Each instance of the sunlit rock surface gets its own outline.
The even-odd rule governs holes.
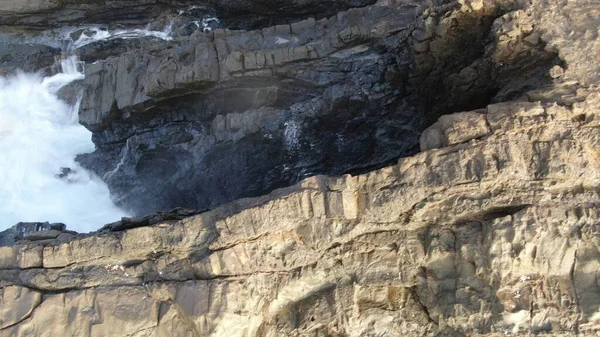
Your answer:
[[[454,113],[439,118],[441,102],[458,102],[441,96],[431,106],[436,120],[414,140],[422,150],[385,167],[356,175],[316,176],[258,198],[242,199],[185,219],[160,221],[154,225],[121,231],[111,231],[30,242],[0,248],[0,336],[502,336],[506,335],[595,336],[600,329],[600,259],[598,225],[600,194],[600,109],[598,35],[599,3],[591,2],[534,1],[508,10],[492,20],[482,54],[466,64],[454,63],[460,48],[450,49],[443,30],[461,24],[456,15],[481,15],[497,11],[496,2],[463,1],[450,4],[449,14],[439,16],[433,7],[420,14],[427,26],[410,28],[411,46],[420,50],[410,74],[426,69],[438,69],[438,75],[418,79],[425,87],[414,88],[411,76],[400,82],[409,90],[423,91],[442,88],[452,97],[470,93],[487,93],[492,82],[495,93],[470,109],[451,108]],[[237,131],[251,127],[241,119]],[[99,68],[116,61],[109,58]],[[213,68],[194,68],[210,73]]]

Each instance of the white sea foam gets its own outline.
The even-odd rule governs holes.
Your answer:
[[[67,224],[69,229],[84,232],[95,230],[105,223],[112,222],[127,214],[113,204],[108,188],[101,179],[88,172],[75,162],[76,155],[94,151],[90,132],[78,123],[78,103],[72,107],[57,97],[58,91],[67,84],[83,78],[83,65],[73,55],[61,62],[62,72],[43,79],[40,75],[19,73],[11,77],[0,77],[0,231],[20,222],[61,222]],[[11,34],[0,34],[0,41],[42,44],[69,51],[97,41],[120,38],[129,39],[151,36],[170,41],[172,27],[168,24],[162,32],[150,29],[124,29],[110,30],[102,24],[72,27],[64,27],[58,30],[44,32],[40,35],[27,37]],[[210,31],[210,23],[219,22],[217,18],[208,17],[194,23],[205,31]],[[59,176],[65,167],[69,173]]]
[[[43,78],[38,75],[21,73],[9,78],[0,77],[0,230],[5,229],[20,221],[35,222],[39,221],[64,222],[71,229],[83,232],[94,230],[103,224],[117,220],[126,214],[112,204],[107,186],[98,178],[86,171],[74,161],[76,155],[94,150],[90,132],[78,123],[78,104],[70,106],[56,96],[58,90],[72,81],[83,78],[80,66],[74,56],[62,61],[62,72],[51,77]],[[63,167],[71,169],[71,173],[62,178],[58,177]]]
[[[168,24],[162,31],[158,31],[150,29],[130,29],[110,30],[102,26],[69,27],[63,28],[61,35],[62,35],[62,39],[67,41],[72,40],[70,35],[77,30],[84,30],[77,40],[73,41],[69,48],[76,49],[97,41],[114,39],[118,38],[125,39],[131,39],[145,37],[154,37],[165,40],[171,40],[171,34],[172,26]]]
[[[124,39],[132,39],[146,37],[153,37],[165,40],[171,40],[172,25],[168,24],[163,30],[154,30],[150,28],[113,29],[109,29],[107,25],[93,25],[67,26],[57,29],[47,30],[37,34],[33,33],[25,35],[9,31],[0,30],[0,42],[8,42],[20,44],[35,44],[44,45],[65,50],[73,50],[98,41],[115,39],[119,38]]]

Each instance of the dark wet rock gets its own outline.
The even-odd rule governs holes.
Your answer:
[[[62,167],[60,173],[56,174],[55,177],[69,183],[76,181],[78,181],[76,177],[73,176],[77,174],[77,171],[70,168],[64,167]]]
[[[104,60],[112,56],[118,57],[118,56],[127,52],[143,49],[150,51],[163,49],[167,47],[167,42],[161,39],[150,36],[138,38],[130,39],[116,38],[96,41],[80,47],[74,50],[73,53],[79,57],[81,61],[88,63],[92,63],[98,60]]]
[[[60,88],[56,93],[58,97],[62,100],[66,102],[70,105],[75,105],[82,96],[83,88],[83,80],[76,80]]]
[[[7,246],[15,244],[18,240],[28,239],[28,236],[35,232],[32,237],[46,236],[50,235],[51,236],[57,233],[56,237],[62,232],[66,231],[66,225],[62,223],[36,222],[21,222],[4,231],[0,232],[0,246]],[[39,234],[44,232],[48,232],[51,234]]]
[[[168,12],[184,11],[185,14],[204,13],[214,13],[230,27],[235,26],[241,28],[260,27],[297,21],[313,16],[320,18],[334,15],[340,11],[355,7],[360,7],[375,3],[377,0],[342,0],[336,1],[304,0],[300,1],[294,0],[252,0],[248,1],[230,0],[208,0],[200,2],[189,0],[170,1],[150,0],[141,2],[132,0],[120,0],[97,2],[78,0],[67,1],[59,0],[48,1],[38,0],[24,2],[19,0],[5,0],[0,9],[0,25],[57,26],[71,24],[94,23],[117,23],[125,25],[145,25]]]
[[[124,24],[145,24],[172,6],[159,0],[152,0],[143,2],[128,0],[93,2],[77,0],[73,1],[49,1],[37,0],[24,2],[17,0],[9,0],[3,2],[0,12],[0,24],[7,25],[52,26],[58,26],[70,24],[118,22]],[[183,5],[187,1],[178,1]]]
[[[70,175],[76,172],[71,169],[71,168],[66,167],[62,167],[60,173],[59,172],[56,176],[61,179],[67,178]]]
[[[25,236],[25,240],[32,241],[38,241],[54,239],[58,237],[62,232],[63,231],[53,230],[50,230],[46,231],[38,231],[32,232]]]
[[[342,11],[352,8],[364,7],[376,3],[378,0],[348,0],[330,1],[308,0],[253,0],[249,1],[239,0],[211,0],[211,3],[218,17],[223,20],[227,27],[245,29],[253,29],[278,25],[284,25],[305,19],[311,18],[321,19],[333,16]]]
[[[82,38],[92,38],[98,34],[99,33],[95,30],[88,28],[83,28],[75,30],[69,34],[69,38],[73,41],[76,41]]]
[[[131,218],[123,218],[120,220],[106,225],[101,228],[100,231],[112,231],[110,232],[123,231],[129,229],[154,225],[168,221],[180,220],[201,213],[198,211],[181,208],[177,208],[166,212],[155,212],[143,216]]]
[[[545,76],[529,76],[530,72],[542,73],[557,61],[556,55],[546,51],[543,42],[504,45],[499,41],[501,28],[493,25],[494,20],[513,7],[514,2],[506,1],[478,10],[456,10],[457,6],[425,4],[407,6],[384,3],[346,11],[322,20],[313,19],[251,31],[216,30],[209,33],[198,32],[156,45],[143,42],[125,52],[87,66],[83,100],[80,107],[80,121],[92,131],[97,150],[93,153],[79,156],[78,161],[106,181],[119,205],[137,214],[180,207],[195,209],[211,208],[239,198],[260,195],[279,187],[290,185],[308,176],[319,174],[357,173],[392,163],[398,158],[417,150],[420,132],[443,114],[482,107],[493,100],[503,100],[505,86],[513,87],[512,98],[531,88],[544,85]]]
[[[166,12],[158,18],[153,20],[146,28],[158,31],[169,31],[171,37],[191,36],[195,31],[208,32],[220,28],[226,28],[227,26],[218,19],[214,10],[196,6],[192,6],[184,9],[172,10]]]
[[[0,42],[0,76],[4,76],[16,73],[17,70],[28,72],[40,72],[44,75],[49,75],[57,70],[53,68],[57,57],[61,54],[61,50],[44,45],[24,44],[16,44],[4,42]]]
[[[335,17],[321,21],[310,20],[291,25],[274,27],[255,32],[215,31],[211,34],[197,33],[191,36],[166,43],[166,48],[154,47],[131,51],[86,67],[85,93],[80,112],[80,122],[93,131],[98,152],[78,157],[80,162],[104,178],[120,205],[138,214],[181,206],[196,209],[210,208],[238,198],[257,195],[278,187],[290,185],[307,176],[322,173],[340,173],[355,169],[376,166],[414,150],[425,118],[415,117],[416,111],[403,100],[404,94],[385,80],[386,69],[397,63],[394,47],[386,46],[383,40],[389,38],[397,43],[409,39],[408,27],[419,14],[411,7],[372,7],[341,13]],[[374,34],[362,27],[373,25]]]

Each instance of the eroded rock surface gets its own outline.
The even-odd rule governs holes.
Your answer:
[[[208,13],[214,13],[230,24],[241,27],[262,26],[306,18],[311,16],[322,17],[333,15],[345,9],[373,4],[377,0],[344,0],[328,1],[306,0],[249,0],[245,1],[233,0],[204,0],[200,1],[184,0],[146,0],[142,1],[126,0],[89,1],[83,0],[1,0],[0,5],[0,25],[56,26],[77,23],[115,23],[129,25],[145,24],[163,15],[172,16],[178,15],[178,11],[191,9]]]
[[[249,136],[273,132],[282,115],[310,121],[308,112],[285,105],[308,107],[308,102],[328,102],[325,109],[314,103],[319,123],[346,124],[369,110],[377,84],[394,109],[388,114],[369,116],[381,123],[409,110],[426,123],[406,127],[414,138],[395,135],[384,149],[394,152],[396,142],[412,141],[421,151],[380,169],[361,174],[334,176],[318,175],[258,198],[240,199],[196,215],[183,210],[114,223],[100,233],[66,235],[0,247],[0,336],[502,336],[507,335],[596,336],[600,330],[600,240],[598,222],[600,211],[600,64],[597,53],[600,6],[597,2],[532,1],[528,4],[475,1],[409,8],[387,1],[341,14],[374,21],[369,31],[347,29],[360,40],[315,57],[309,48],[298,61],[294,50],[340,34],[335,25],[316,30],[324,21],[311,21],[312,29],[325,34],[287,49],[233,42],[258,33],[220,31],[158,46],[142,59],[152,71],[136,70],[132,50],[89,66],[86,82],[104,85],[88,93],[82,112],[101,149],[81,161],[110,163],[98,169],[110,183],[113,176],[137,180],[141,174],[174,175],[158,163],[184,159],[203,148],[196,143],[209,137],[216,148],[231,147],[208,158],[221,171]],[[312,70],[351,64],[341,77],[326,78],[326,87]],[[265,152],[268,136],[251,149],[264,160],[277,160],[277,152]],[[288,49],[280,64],[256,63],[258,53],[277,55]],[[220,38],[228,44],[225,53],[196,46],[217,45]],[[230,111],[232,93],[249,99]],[[404,27],[406,9],[414,12],[413,22]],[[314,141],[327,139],[328,131],[311,135]],[[464,35],[469,25],[488,28]],[[182,58],[176,48],[194,50]],[[149,138],[164,148],[148,148]],[[377,74],[378,80],[353,82]],[[269,71],[269,82],[265,86],[263,71]],[[366,100],[352,98],[362,91]],[[115,104],[103,106],[104,96]],[[232,187],[223,181],[223,192]],[[333,119],[331,113],[346,112]]]
[[[599,93],[581,90],[577,96],[580,101],[569,107],[549,102],[497,103],[480,112],[489,126],[487,135],[474,134],[451,146],[430,150],[401,160],[395,165],[363,175],[335,177],[318,176],[260,198],[243,200],[179,221],[168,221],[153,226],[76,238],[60,244],[30,242],[0,249],[1,284],[5,292],[16,289],[38,293],[44,300],[32,304],[32,297],[4,296],[9,306],[36,307],[32,313],[0,331],[0,335],[127,336],[287,336],[474,335],[494,333],[575,333],[592,336],[600,328],[597,323],[600,307],[598,232],[597,226],[600,177],[598,115]],[[456,118],[454,128],[459,130],[467,120]]]
[[[0,76],[14,75],[19,70],[26,72],[39,72],[47,74],[51,73],[51,69],[55,64],[57,58],[61,53],[59,49],[41,45],[26,45],[9,43],[0,41]]]
[[[79,161],[106,181],[120,206],[135,214],[175,208],[209,209],[242,197],[257,196],[316,174],[338,174],[363,171],[388,165],[399,157],[416,152],[421,132],[442,114],[483,107],[492,100],[506,101],[549,83],[548,69],[560,63],[556,51],[547,51],[545,41],[531,37],[534,29],[513,24],[525,18],[514,1],[491,2],[481,6],[455,3],[437,5],[427,2],[416,4],[381,1],[374,5],[340,12],[335,16],[318,20],[312,19],[250,31],[217,30],[168,41],[148,41],[105,49],[106,59],[87,66],[79,121],[93,131],[97,152],[79,157]]]

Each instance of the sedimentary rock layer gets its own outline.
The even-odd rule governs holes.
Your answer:
[[[0,335],[13,336],[210,336],[297,336],[464,335],[529,332],[543,333],[578,332],[584,336],[596,332],[600,295],[597,279],[599,256],[597,235],[600,134],[597,130],[599,94],[581,91],[575,96],[579,102],[567,107],[545,102],[498,103],[477,112],[448,116],[442,127],[434,126],[427,134],[439,133],[445,146],[402,159],[395,165],[363,175],[335,177],[318,176],[260,198],[242,200],[190,218],[132,230],[26,243],[0,248],[0,260],[3,307],[21,308],[3,315]],[[440,145],[423,136],[423,148]],[[473,128],[473,119],[481,122],[481,127]],[[474,132],[454,133],[472,128]]]
[[[109,43],[102,53],[108,58],[87,66],[79,120],[95,133],[96,153],[80,157],[81,163],[101,176],[108,184],[119,205],[136,214],[182,206],[195,209],[208,209],[242,197],[257,196],[316,174],[338,174],[363,171],[387,165],[399,157],[415,152],[421,131],[444,113],[483,107],[490,101],[511,99],[548,82],[547,69],[560,62],[555,52],[548,51],[535,30],[502,26],[495,18],[510,11],[509,24],[523,20],[518,12],[511,12],[518,4],[507,0],[476,7],[454,3],[436,6],[427,2],[416,5],[388,2],[341,12],[334,16],[319,20],[313,19],[251,31],[216,30],[210,34],[198,32],[189,37],[159,43],[148,41],[122,48]],[[504,29],[512,29],[509,41],[504,41]]]
[[[276,159],[278,152],[265,152],[269,132],[283,141],[290,122],[324,116],[304,132],[326,125],[325,131],[306,138],[305,153],[320,151],[310,140],[326,139],[336,125],[359,118],[363,112],[379,124],[410,111],[431,122],[408,130],[414,134],[415,153],[392,164],[355,175],[315,176],[257,198],[239,199],[243,192],[219,200],[238,199],[228,204],[178,220],[183,211],[109,225],[97,234],[53,233],[0,248],[0,336],[502,336],[507,335],[595,336],[600,329],[600,70],[597,2],[532,1],[530,4],[465,1],[420,9],[386,1],[336,16],[335,23],[368,18],[374,24],[367,30],[347,24],[347,36],[326,20],[297,23],[324,35],[302,40],[292,24],[286,34],[219,31],[207,37],[199,34],[152,50],[140,45],[88,67],[82,117],[94,133],[100,150],[80,159],[93,165],[114,188],[120,174],[124,182],[148,174],[164,193],[170,193],[158,178],[202,167],[202,173],[212,173],[194,161],[170,171],[157,163],[183,160],[204,149],[200,143],[210,138],[215,151],[209,162],[222,171],[250,134],[262,137],[251,153],[263,156],[251,163]],[[308,47],[334,36],[359,39],[335,48],[333,54],[314,54]],[[325,77],[325,86],[313,71],[345,66],[342,77]],[[377,84],[393,105],[362,105],[374,99]],[[289,47],[267,47],[266,36],[288,38]],[[409,140],[400,133],[379,150],[400,151],[395,143]],[[133,54],[152,67],[147,75],[135,68]],[[227,99],[248,92],[248,101],[238,108]],[[413,10],[412,24],[395,26],[396,19]],[[222,179],[223,192],[240,186]],[[357,167],[350,151],[338,151]],[[273,65],[256,55],[274,55]],[[161,198],[141,183],[142,192]],[[388,115],[373,107],[392,107]],[[263,127],[289,123],[280,129]]]

